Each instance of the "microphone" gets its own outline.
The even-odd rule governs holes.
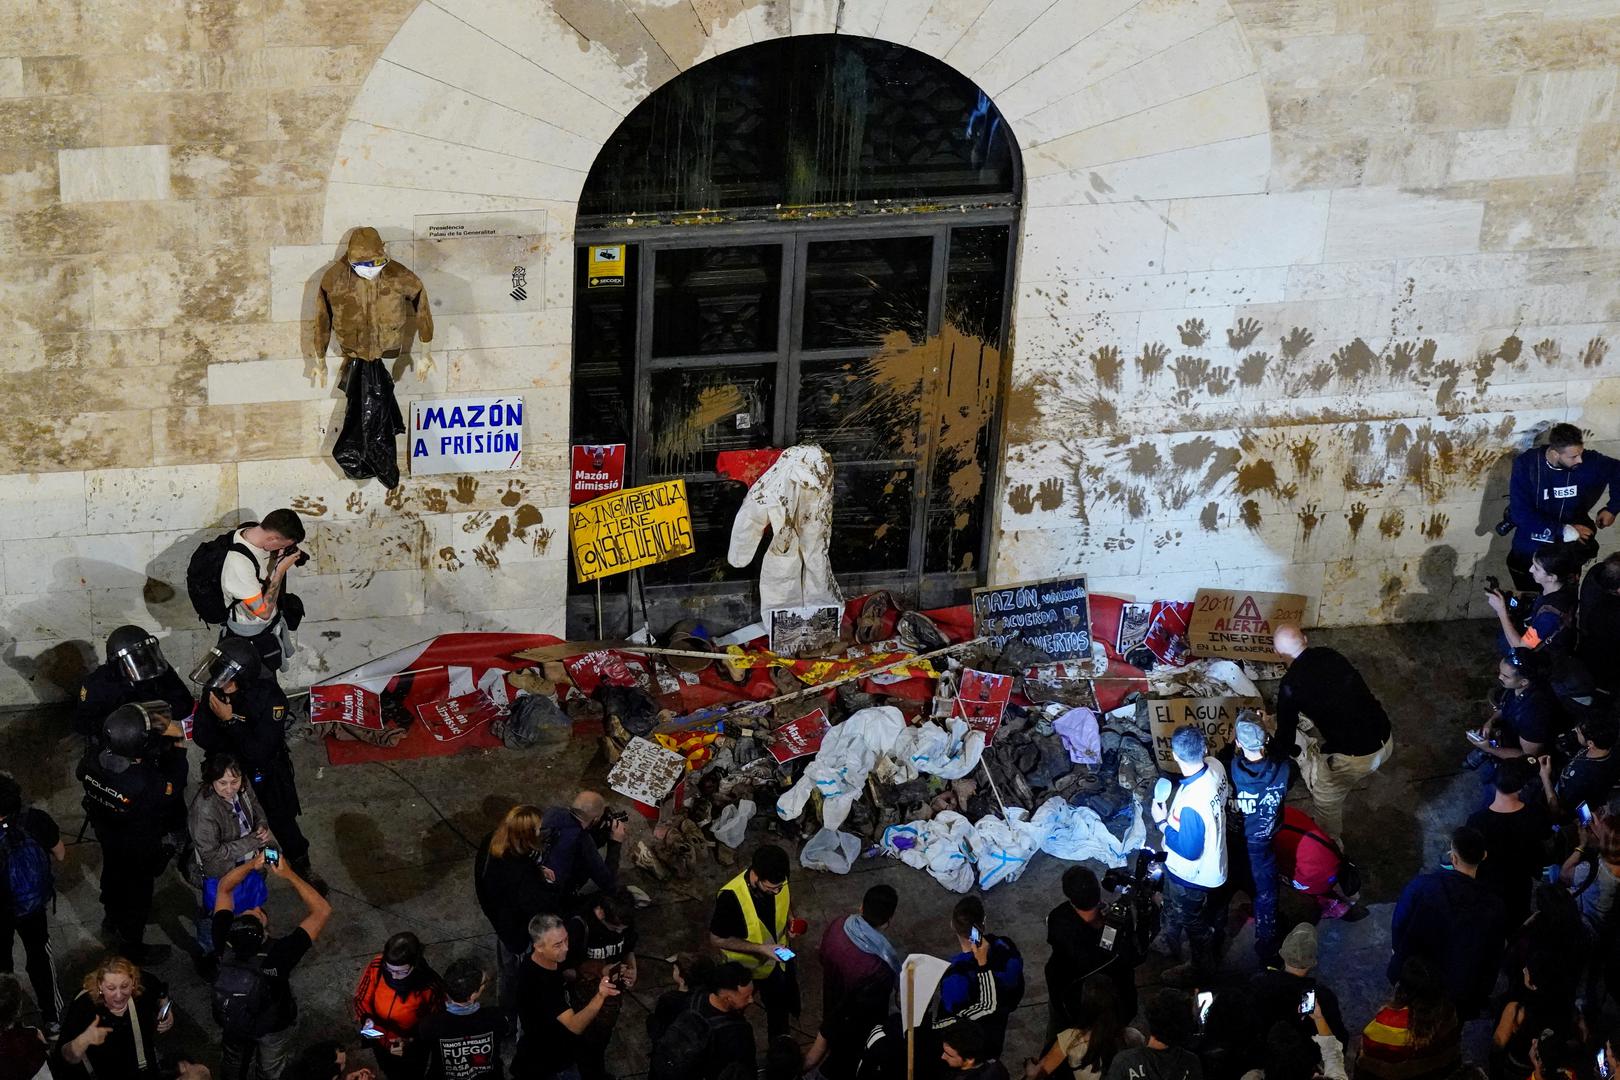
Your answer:
[[[1165,777],[1159,777],[1155,783],[1154,792],[1154,801],[1160,803],[1167,803],[1173,791],[1173,786],[1171,781]]]

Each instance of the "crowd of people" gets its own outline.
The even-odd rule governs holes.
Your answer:
[[[1612,698],[1620,672],[1620,554],[1595,563],[1595,532],[1615,521],[1611,508],[1587,517],[1608,473],[1565,424],[1515,465],[1510,513],[1516,592],[1490,590],[1501,631],[1487,716],[1468,732],[1467,764],[1481,779],[1478,807],[1453,829],[1444,863],[1407,884],[1393,912],[1388,998],[1355,1039],[1316,956],[1320,921],[1362,918],[1358,871],[1341,846],[1347,799],[1396,749],[1390,718],[1352,662],[1291,624],[1275,627],[1275,648],[1287,662],[1272,712],[1243,711],[1226,746],[1212,748],[1196,725],[1175,731],[1171,744],[1176,776],[1159,779],[1148,808],[1160,845],[1119,878],[1071,865],[1045,925],[1046,1025],[1038,1045],[1020,1046],[1025,1080],[1068,1074],[1076,1080],[1344,1080],[1349,1069],[1389,1080],[1424,1080],[1482,1068],[1495,1080],[1612,1080],[1614,1062],[1606,1025],[1620,920],[1620,762]],[[297,969],[333,918],[325,884],[311,864],[285,731],[288,701],[277,680],[303,609],[288,585],[305,533],[296,513],[282,509],[200,547],[187,579],[195,607],[224,633],[186,685],[148,631],[127,625],[109,635],[106,662],[86,677],[75,711],[87,823],[99,845],[105,953],[86,971],[61,979],[49,938],[55,869],[67,856],[61,827],[0,772],[0,957],[9,973],[20,940],[32,1002],[13,975],[0,975],[0,1079],[206,1080],[213,1065],[229,1080],[499,1080],[613,1080],[607,1058],[638,979],[637,895],[618,879],[628,816],[588,789],[563,806],[514,805],[482,843],[472,867],[472,891],[494,934],[494,963],[469,952],[436,969],[416,934],[397,932],[361,968],[350,1005],[363,1058],[336,1042],[298,1047]],[[900,896],[884,883],[819,930],[822,1015],[804,1021],[798,956],[811,926],[794,908],[790,851],[764,842],[714,897],[708,923],[672,961],[671,987],[646,1010],[649,1080],[738,1080],[808,1076],[834,1080],[1009,1080],[1009,1022],[1026,994],[1025,956],[976,895],[963,896],[950,913],[956,947],[928,1000],[900,1018],[906,950],[889,937]],[[157,878],[173,863],[195,886],[195,976],[212,988],[212,1046],[182,1053],[169,1045],[177,1016],[160,968],[171,949],[145,941]],[[1251,914],[1257,966],[1225,963],[1227,945]],[[1464,1067],[1463,1028],[1488,1023],[1488,1054]]]

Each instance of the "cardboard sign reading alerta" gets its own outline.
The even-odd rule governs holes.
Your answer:
[[[694,549],[690,510],[684,481],[679,479],[620,491],[576,506],[570,509],[570,539],[579,581],[589,581],[690,554]]]
[[[1280,663],[1283,658],[1275,652],[1273,642],[1274,629],[1280,623],[1299,623],[1303,618],[1307,601],[1304,595],[1201,588],[1197,593],[1188,632],[1190,651],[1198,657],[1228,657]]]
[[[1177,770],[1170,743],[1175,730],[1188,724],[1195,724],[1204,732],[1209,754],[1214,755],[1231,743],[1237,713],[1244,708],[1260,709],[1263,703],[1258,698],[1226,697],[1222,698],[1184,698],[1153,700],[1148,701],[1148,714],[1154,745],[1154,758],[1161,770],[1174,774]]]

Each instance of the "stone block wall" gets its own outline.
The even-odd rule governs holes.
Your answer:
[[[931,53],[976,80],[1001,107],[1023,149],[1026,184],[994,576],[1003,580],[1087,568],[1097,586],[1149,597],[1218,582],[1300,590],[1319,598],[1321,622],[1353,623],[1477,613],[1478,578],[1497,562],[1506,455],[1556,419],[1580,422],[1603,450],[1620,441],[1620,384],[1607,353],[1620,310],[1620,11],[1592,0],[717,0],[376,0],[353,6],[282,0],[13,0],[0,43],[0,378],[14,415],[0,430],[0,704],[59,697],[111,627],[128,620],[164,627],[177,667],[204,646],[184,596],[183,563],[199,539],[243,517],[292,504],[311,520],[314,561],[294,578],[312,614],[295,683],[446,629],[561,630],[574,202],[597,150],[644,95],[705,58],[785,34],[837,32],[879,37]],[[435,301],[434,371],[396,364],[401,401],[457,391],[524,394],[529,418],[521,473],[409,478],[395,493],[344,479],[328,456],[343,402],[306,339],[314,279],[355,224],[377,225],[395,257],[421,272]],[[481,278],[509,249],[435,238],[430,226],[477,215],[527,245],[532,295],[516,308]]]

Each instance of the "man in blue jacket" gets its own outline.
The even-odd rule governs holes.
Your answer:
[[[552,872],[558,895],[571,913],[573,906],[570,902],[588,883],[594,883],[601,893],[608,894],[617,888],[617,871],[626,831],[626,819],[622,812],[609,816],[606,800],[596,791],[585,790],[577,794],[570,807],[549,807],[543,813],[542,826],[549,843],[542,864]]]
[[[1585,451],[1581,429],[1563,422],[1550,428],[1546,447],[1533,447],[1518,456],[1512,466],[1508,517],[1516,528],[1507,562],[1517,591],[1539,591],[1530,573],[1531,557],[1544,545],[1558,544],[1566,539],[1583,545],[1587,559],[1596,553],[1595,531],[1612,526],[1620,509],[1620,462],[1596,451]],[[1609,501],[1594,519],[1590,513],[1607,487]]]

